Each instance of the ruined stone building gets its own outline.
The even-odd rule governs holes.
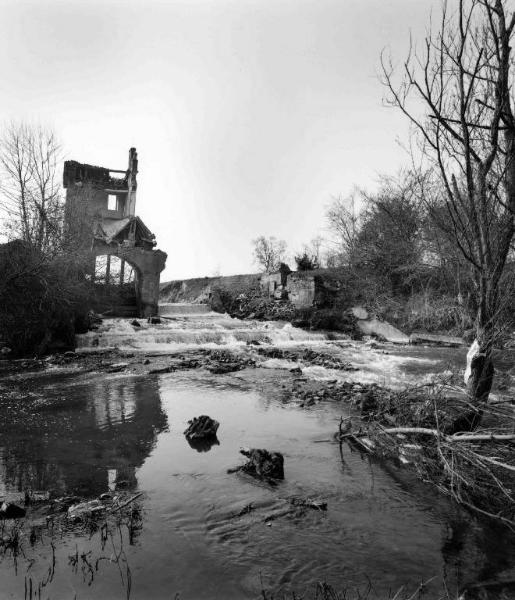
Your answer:
[[[100,309],[114,316],[148,316],[157,314],[158,305],[160,274],[165,265],[166,253],[155,249],[155,236],[135,213],[138,169],[137,149],[131,148],[129,152],[129,162],[127,170],[118,170],[84,164],[71,160],[64,163],[63,184],[66,189],[66,201],[65,210],[67,230],[72,233],[76,244],[91,254],[91,266],[89,276],[95,285]]]

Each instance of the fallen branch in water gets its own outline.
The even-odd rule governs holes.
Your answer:
[[[447,435],[435,429],[424,428],[420,427],[397,427],[395,428],[382,428],[377,433],[381,433],[393,435],[396,434],[405,434],[428,435],[442,439],[449,442],[457,441],[464,442],[499,441],[510,441],[515,440],[515,434],[461,434]],[[340,440],[349,437],[365,437],[369,435],[366,431],[340,434]]]
[[[480,459],[488,462],[495,465],[515,472],[515,466],[510,465],[485,456],[477,455]]]
[[[450,396],[448,387],[435,385],[429,388],[395,392],[376,389],[367,411],[363,412],[364,397],[361,398],[362,419],[358,427],[349,427],[349,422],[341,419],[334,438],[340,445],[345,441],[367,453],[385,458],[392,458],[413,469],[422,480],[433,484],[442,492],[449,495],[459,503],[481,515],[495,519],[515,530],[515,410],[512,404],[491,406],[488,402],[474,408],[465,398]],[[480,424],[475,417],[480,413]]]
[[[112,511],[119,510],[123,509],[125,507],[138,498],[143,495],[144,492],[139,492],[132,497],[130,498],[126,501],[112,509]]]

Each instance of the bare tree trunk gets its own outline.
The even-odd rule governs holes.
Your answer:
[[[456,8],[452,13],[444,1],[439,29],[428,33],[423,53],[418,56],[411,50],[404,64],[404,73],[401,82],[394,84],[392,63],[383,63],[384,79],[390,93],[388,102],[402,110],[420,134],[422,156],[429,169],[438,172],[445,199],[449,223],[443,224],[450,238],[474,269],[476,281],[476,339],[469,352],[465,380],[471,402],[475,407],[488,400],[493,378],[492,351],[498,330],[506,327],[499,309],[500,285],[515,229],[515,122],[513,92],[514,63],[510,52],[515,30],[515,13],[512,2],[504,0],[458,0]],[[426,106],[423,114],[418,113],[408,101],[413,94]]]
[[[468,351],[467,358],[467,364],[464,379],[467,389],[467,393],[472,404],[476,406],[487,401],[492,387],[494,371],[491,348],[488,344],[481,344],[476,338]]]

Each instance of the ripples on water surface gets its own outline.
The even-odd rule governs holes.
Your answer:
[[[124,547],[132,577],[131,598],[170,598],[179,591],[182,598],[257,598],[261,579],[268,590],[302,590],[317,580],[326,580],[338,587],[364,585],[369,576],[379,591],[395,590],[404,584],[413,590],[419,582],[435,577],[429,587],[436,592],[445,576],[450,586],[484,578],[507,567],[513,547],[501,549],[492,532],[476,524],[428,487],[416,482],[404,471],[378,464],[343,447],[342,456],[337,445],[315,442],[327,438],[336,429],[341,408],[325,402],[307,411],[282,403],[274,390],[288,374],[263,369],[260,393],[243,372],[221,377],[199,372],[140,377],[83,375],[78,378],[38,375],[30,386],[42,397],[67,400],[51,411],[32,402],[20,420],[9,409],[3,410],[0,427],[1,479],[5,494],[26,489],[53,489],[59,494],[99,494],[109,487],[144,491],[143,528],[131,546],[126,538]],[[69,531],[56,541],[57,565],[55,579],[45,590],[49,598],[125,598],[127,590],[115,565],[103,560],[91,586],[80,569],[75,573],[68,563],[69,554],[92,551],[91,558],[112,554],[113,549],[101,550],[98,533],[89,537]],[[284,452],[286,481],[273,488],[238,474],[227,475],[227,469],[241,463],[238,451],[241,446],[261,447]],[[220,421],[219,444],[203,453],[189,446],[182,433],[189,418],[205,413]],[[267,515],[283,513],[291,496],[322,498],[328,502],[328,512],[308,511],[303,517],[280,516],[269,525],[263,521]],[[6,556],[1,564],[2,597],[22,598],[27,562],[20,556],[17,575]],[[36,544],[30,575],[35,581],[44,576],[50,560],[49,533],[44,529],[43,544]],[[250,502],[256,510],[234,517]]]

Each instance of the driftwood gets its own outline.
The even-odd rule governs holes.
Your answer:
[[[483,515],[496,519],[514,528],[515,524],[514,506],[515,506],[513,474],[515,470],[513,448],[515,434],[511,433],[484,431],[472,433],[457,433],[450,435],[434,428],[422,427],[396,427],[384,428],[377,424],[364,430],[346,432],[340,423],[340,430],[335,437],[340,444],[345,440],[357,446],[363,451],[385,455],[395,455],[403,462],[411,462],[424,479],[434,482],[440,490],[451,495],[459,503]],[[397,436],[424,436],[434,439],[433,443],[420,446],[420,453],[424,454],[423,460],[405,458],[405,449],[414,445],[402,442]]]
[[[134,501],[138,498],[142,496],[144,492],[139,492],[121,504],[111,509],[113,511],[122,509]]]
[[[302,498],[293,498],[289,501],[293,506],[303,508],[309,508],[320,511],[327,511],[327,502],[319,500],[307,498],[306,499]]]
[[[511,441],[515,440],[515,434],[495,434],[491,433],[479,434],[459,434],[447,435],[435,429],[416,427],[396,427],[394,428],[381,428],[377,433],[392,434],[407,434],[428,435],[439,438],[449,442],[457,441],[462,442],[505,441]],[[357,432],[352,433],[346,433],[340,434],[340,438],[351,437],[360,437],[367,436],[369,433]]]

